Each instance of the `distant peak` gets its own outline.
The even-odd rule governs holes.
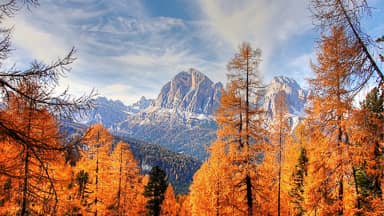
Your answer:
[[[297,82],[293,79],[286,76],[275,76],[272,81],[271,84],[290,85],[288,86],[291,86],[300,87]]]
[[[117,99],[117,100],[110,99],[104,96],[100,96],[95,99],[97,102],[98,103],[114,103],[119,104],[125,106],[123,102],[122,101]]]
[[[206,76],[206,75],[199,71],[193,68],[190,68],[188,72],[190,74],[193,76]]]
[[[287,83],[296,82],[296,81],[286,76],[275,76],[273,79],[274,81],[283,83]]]

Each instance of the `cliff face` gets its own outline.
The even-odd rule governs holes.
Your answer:
[[[165,84],[155,102],[154,106],[159,108],[172,109],[194,113],[198,114],[202,114],[211,115],[219,105],[221,96],[222,84],[218,83],[214,84],[209,78],[202,73],[191,68],[189,72],[181,72],[174,77],[171,81]]]

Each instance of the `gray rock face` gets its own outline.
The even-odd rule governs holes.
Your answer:
[[[307,101],[308,92],[300,87],[296,81],[290,78],[283,76],[274,77],[270,84],[267,85],[265,89],[261,91],[261,96],[257,102],[262,105],[263,109],[267,112],[268,118],[272,119],[275,115],[276,111],[276,97],[279,92],[283,91],[286,97],[286,101],[288,109],[289,114],[299,116],[303,116],[305,112],[304,108]]]
[[[152,99],[148,99],[143,96],[142,96],[139,101],[136,101],[138,102],[131,104],[133,105],[128,106],[128,109],[133,113],[137,113],[147,108],[154,103],[154,100]]]
[[[99,97],[95,99],[95,101],[96,107],[92,110],[90,112],[88,118],[83,120],[83,123],[85,123],[89,125],[97,123],[100,123],[104,125],[104,126],[112,131],[116,130],[117,124],[119,122],[126,120],[127,114],[129,108],[122,103],[121,101],[117,100],[110,100],[104,97]]]
[[[119,100],[112,100],[105,97],[99,97],[95,99],[95,108],[91,110],[88,117],[82,120],[82,123],[89,125],[97,123],[101,123],[112,132],[117,132],[120,130],[119,125],[121,122],[126,121],[127,117],[135,114],[148,107],[154,101],[143,97],[137,102],[129,106],[127,106]]]
[[[189,72],[181,72],[174,77],[171,81],[165,84],[155,102],[154,106],[169,109],[174,109],[193,113],[211,115],[218,107],[220,103],[222,84],[218,83],[214,84],[209,78],[202,73],[191,68]]]

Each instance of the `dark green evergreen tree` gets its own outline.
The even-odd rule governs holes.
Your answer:
[[[367,110],[378,115],[379,118],[383,118],[384,106],[384,101],[383,92],[381,92],[381,94],[379,89],[375,87],[367,94],[365,99],[361,104],[362,108]]]
[[[149,198],[146,205],[147,213],[148,216],[159,216],[161,211],[161,205],[164,199],[164,195],[168,185],[167,177],[165,171],[164,171],[158,166],[154,166],[150,172],[149,177],[149,181],[144,190],[144,196],[148,198]]]
[[[308,159],[305,148],[303,146],[300,150],[300,154],[299,156],[298,163],[295,167],[295,169],[292,175],[292,188],[290,192],[289,191],[289,196],[292,198],[291,201],[294,205],[295,212],[294,213],[295,216],[302,216],[305,214],[305,210],[303,205],[304,199],[304,179],[307,174],[307,169]]]

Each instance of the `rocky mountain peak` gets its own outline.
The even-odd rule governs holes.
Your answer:
[[[285,76],[277,76],[273,78],[270,84],[270,86],[273,86],[273,88],[277,89],[279,88],[283,90],[288,88],[299,89],[300,87],[298,83],[295,80]]]
[[[272,119],[275,114],[276,110],[275,101],[276,103],[276,97],[279,92],[282,91],[286,94],[286,101],[288,108],[288,113],[298,116],[302,116],[304,113],[304,107],[307,100],[307,96],[308,94],[306,90],[302,89],[298,83],[294,80],[290,78],[283,76],[278,76],[273,78],[270,84],[266,86],[265,90],[263,92],[261,99],[262,100],[257,102],[262,105],[264,110],[266,110],[271,119]]]
[[[165,84],[155,102],[154,106],[157,107],[169,109],[173,109],[181,111],[185,111],[195,113],[211,115],[218,106],[220,102],[220,97],[222,88],[222,84],[214,84],[207,76],[200,72],[194,69],[191,69],[187,72],[183,71],[179,73],[169,82]]]
[[[144,96],[142,96],[139,100],[131,105],[131,109],[133,109],[137,111],[138,112],[145,109],[150,106],[153,101],[153,99],[148,99]]]
[[[189,73],[191,77],[191,89],[195,89],[198,88],[199,84],[205,80],[213,84],[211,80],[205,75],[202,73],[194,69],[190,69]]]

